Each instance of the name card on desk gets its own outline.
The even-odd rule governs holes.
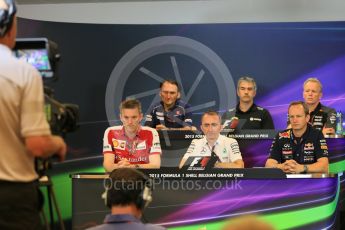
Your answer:
[[[170,138],[168,139],[177,140],[191,140],[197,138],[203,138],[204,136],[204,135],[201,131],[195,130],[197,131],[183,130],[159,130],[158,132],[161,139]]]
[[[187,180],[206,180],[239,179],[281,179],[286,178],[286,174],[282,170],[274,168],[261,168],[227,169],[215,169],[190,171],[183,169],[180,170],[176,168],[163,168],[159,169],[154,170],[150,169],[140,170],[154,180],[156,178],[170,180],[184,179]]]
[[[235,132],[230,130],[225,130],[225,128],[222,132],[222,134],[232,138],[239,139],[274,139],[276,132],[275,130],[236,130]]]
[[[232,138],[239,139],[272,139],[276,136],[276,131],[274,130],[237,130],[234,132],[233,130],[226,129],[222,130],[221,135],[224,135]],[[203,138],[204,136],[203,132],[197,131],[196,131],[174,130],[162,130],[158,131],[160,138],[163,139],[168,138],[174,140],[187,140]]]

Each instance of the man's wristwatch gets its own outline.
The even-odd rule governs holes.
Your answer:
[[[307,165],[303,165],[304,169],[302,173],[307,173],[308,171],[308,166]]]

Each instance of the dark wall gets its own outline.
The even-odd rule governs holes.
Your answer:
[[[18,37],[47,37],[57,43],[62,57],[58,69],[59,81],[52,83],[45,83],[55,89],[55,98],[62,102],[74,103],[80,106],[80,127],[78,131],[67,135],[70,152],[69,158],[101,155],[103,131],[110,125],[118,124],[118,102],[129,96],[135,96],[142,102],[144,113],[155,102],[159,100],[157,93],[160,78],[180,78],[184,94],[182,98],[194,106],[194,122],[198,125],[201,112],[210,109],[225,111],[237,103],[235,86],[238,78],[244,75],[250,75],[256,79],[258,86],[256,103],[270,110],[274,118],[276,129],[285,128],[287,106],[290,101],[302,98],[302,83],[309,76],[318,77],[324,85],[324,104],[329,105],[339,110],[345,110],[343,74],[345,70],[345,22],[281,23],[262,23],[167,25],[111,25],[45,22],[19,18]]]

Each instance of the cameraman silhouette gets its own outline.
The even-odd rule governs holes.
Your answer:
[[[57,153],[60,160],[64,160],[66,152],[66,145],[61,137],[51,135],[51,131],[44,112],[44,102],[42,78],[37,70],[29,64],[14,57],[11,50],[15,45],[15,41],[17,29],[16,6],[13,0],[0,0],[0,84],[1,88],[0,93],[0,144],[1,148],[0,153],[0,229],[41,229],[39,210],[38,176],[35,170],[34,163],[35,157],[47,158]]]

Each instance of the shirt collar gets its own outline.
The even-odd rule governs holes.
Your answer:
[[[315,109],[310,113],[311,116],[316,115],[314,114],[321,110],[321,106],[322,106],[320,102],[319,102]]]
[[[203,144],[204,146],[208,146],[208,142],[206,138],[206,135],[203,139]],[[217,139],[215,143],[215,146],[219,144],[220,142],[221,134],[220,134]]]
[[[134,216],[129,214],[120,214],[112,215],[114,214],[109,214],[105,216],[104,223],[114,223],[131,222],[135,222],[140,223],[141,221]]]
[[[12,52],[10,48],[8,46],[1,44],[0,45],[0,51],[4,53],[1,55],[5,54],[9,54],[7,55],[12,56]]]
[[[309,133],[312,126],[308,123],[307,125],[307,129],[306,130],[301,137],[301,140],[305,140]],[[292,128],[291,130],[291,134],[294,140],[296,138],[293,133]]]
[[[127,138],[128,138],[125,133],[125,129],[123,125],[122,127],[121,131],[121,135]],[[139,135],[139,131],[140,132],[142,128],[141,129],[141,125],[139,125],[139,127],[136,133],[136,137],[140,136]]]
[[[240,108],[240,103],[238,103],[236,107],[236,111],[240,113],[247,114],[245,113],[250,113],[256,110],[257,107],[255,103],[251,104],[253,105],[247,110],[249,111],[243,112]]]
[[[176,108],[178,104],[180,99],[177,99],[174,104],[168,111],[172,111]],[[164,105],[163,101],[159,102],[161,103],[163,110],[164,111],[165,111],[164,106]]]
[[[302,136],[303,139],[305,140],[309,133],[312,127],[308,122],[307,127],[307,129],[306,130]]]

